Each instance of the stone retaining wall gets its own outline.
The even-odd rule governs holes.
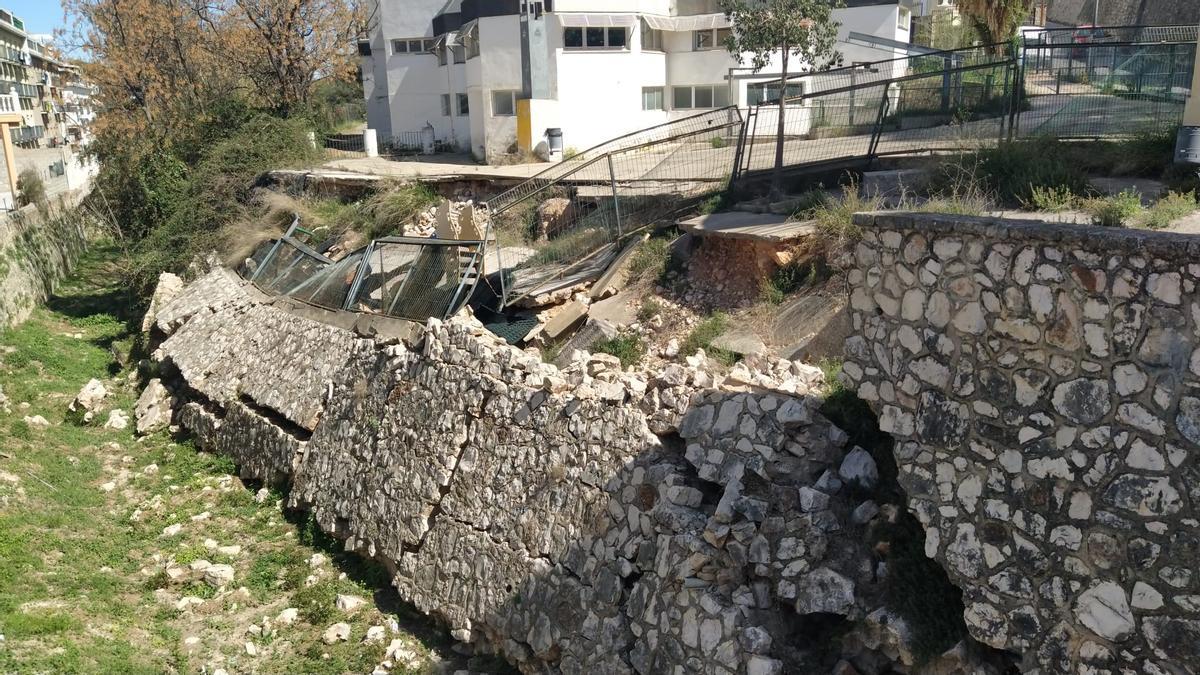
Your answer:
[[[298,315],[258,296],[226,270],[218,270],[190,285],[157,312],[157,329],[168,336],[156,353],[184,404],[179,419],[206,448],[232,455],[245,475],[292,483],[291,505],[312,510],[320,527],[344,539],[347,547],[386,562],[403,599],[448,623],[458,638],[489,644],[526,672],[779,674],[829,672],[843,655],[865,675],[913,664],[905,622],[882,605],[887,571],[869,545],[864,528],[896,516],[842,483],[870,487],[877,474],[867,452],[846,446],[847,436],[816,411],[820,401],[805,395],[821,383],[820,370],[787,362],[763,363],[757,373],[742,367],[723,380],[702,367],[673,365],[657,373],[625,373],[609,355],[585,356],[561,370],[512,347],[471,321],[432,322],[406,339],[374,337]],[[807,614],[825,628],[846,620],[851,631],[837,644],[796,629]],[[972,667],[937,672],[990,672]]]
[[[36,306],[46,301],[57,283],[65,276],[84,249],[86,243],[82,220],[49,219],[45,223],[34,207],[28,206],[15,213],[0,217],[0,329],[23,322]]]
[[[1200,671],[1200,466],[1196,462],[1200,435],[1200,238],[1162,233],[931,215],[864,214],[855,218],[865,231],[847,266],[854,336],[847,340],[844,378],[880,413],[881,427],[897,438],[896,457],[910,506],[926,528],[926,547],[964,591],[967,622],[974,637],[990,645],[1024,654],[1026,670],[1091,673],[1179,673]]]

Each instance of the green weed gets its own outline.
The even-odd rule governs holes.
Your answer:
[[[1030,202],[1025,205],[1032,210],[1056,213],[1072,209],[1078,203],[1078,197],[1071,189],[1064,186],[1035,186],[1031,188]]]
[[[630,281],[646,279],[657,280],[661,278],[665,272],[671,259],[671,240],[661,237],[654,237],[641,244],[630,260],[629,267],[629,275]]]
[[[707,355],[726,365],[732,365],[737,359],[737,355],[727,351],[712,346],[712,342],[719,337],[729,328],[730,318],[728,314],[718,311],[703,320],[691,331],[681,347],[680,355],[694,355],[699,349],[704,349]]]
[[[1092,198],[1083,203],[1083,210],[1092,217],[1094,224],[1107,227],[1124,227],[1143,212],[1141,196],[1136,190],[1128,189],[1116,195]]]
[[[841,198],[827,200],[812,211],[812,216],[820,236],[836,244],[846,244],[857,242],[862,236],[862,229],[853,222],[853,215],[862,212],[878,211],[883,207],[883,201],[878,195],[862,196],[857,184],[844,185]]]
[[[1185,193],[1170,192],[1147,210],[1137,225],[1152,229],[1160,229],[1168,226],[1178,220],[1191,214],[1196,211],[1198,207],[1195,193]]]
[[[612,338],[602,339],[593,343],[590,348],[592,352],[608,354],[616,357],[620,360],[622,367],[628,367],[639,363],[645,354],[645,343],[637,333],[625,333]]]

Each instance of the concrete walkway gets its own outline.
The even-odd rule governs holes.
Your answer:
[[[434,155],[435,161],[398,161],[382,157],[368,158],[342,159],[326,163],[322,168],[390,178],[444,178],[501,179],[523,179],[528,178],[555,164],[549,163],[519,164],[499,166],[479,165],[467,156],[453,155]]]

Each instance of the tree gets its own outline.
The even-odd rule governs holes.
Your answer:
[[[722,9],[732,25],[731,35],[725,44],[740,65],[748,59],[754,72],[759,72],[778,58],[780,66],[780,81],[778,107],[778,125],[775,164],[771,190],[776,197],[782,190],[786,86],[794,57],[800,65],[794,71],[801,73],[827,69],[839,62],[841,56],[835,51],[838,23],[832,19],[832,11],[841,5],[841,0],[721,0]]]
[[[990,44],[999,52],[1004,50],[1008,41],[1012,39],[1021,23],[1032,9],[1033,0],[958,0],[957,5],[960,11],[976,25],[986,44]]]

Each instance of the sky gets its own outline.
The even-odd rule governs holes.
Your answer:
[[[63,13],[59,0],[0,0],[0,6],[9,10],[24,21],[26,26],[26,32],[35,34],[52,33],[56,29],[63,27]]]

